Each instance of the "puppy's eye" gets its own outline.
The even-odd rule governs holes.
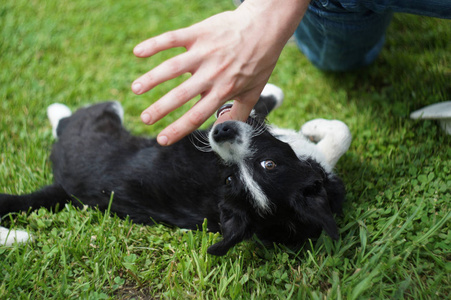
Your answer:
[[[225,184],[228,185],[232,184],[233,180],[233,176],[228,176],[225,181]]]
[[[275,169],[277,165],[276,164],[274,161],[270,160],[265,160],[260,163],[263,168],[267,170],[271,170]]]

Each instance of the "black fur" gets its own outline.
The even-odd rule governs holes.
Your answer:
[[[133,136],[124,128],[112,102],[106,102],[78,110],[71,116],[61,120],[57,129],[58,137],[51,154],[55,183],[31,194],[20,196],[0,194],[0,216],[10,213],[43,207],[50,208],[70,202],[77,207],[81,203],[104,210],[108,208],[112,191],[114,195],[111,210],[121,217],[129,216],[136,223],[152,224],[156,221],[189,229],[200,229],[206,217],[209,231],[222,231],[223,239],[208,249],[209,254],[224,255],[234,245],[255,235],[265,243],[280,243],[294,247],[301,245],[306,239],[318,237],[323,229],[334,239],[338,239],[338,230],[332,214],[340,212],[345,193],[343,183],[336,175],[326,173],[319,163],[311,159],[300,160],[289,145],[278,140],[266,130],[252,138],[251,144],[255,152],[249,164],[253,169],[253,177],[270,201],[270,210],[262,213],[253,205],[248,191],[239,180],[238,167],[232,164],[226,164],[213,152],[201,152],[194,146],[203,147],[197,133],[169,147],[160,147],[155,140]],[[261,99],[256,111],[259,117],[250,120],[254,128],[265,129],[261,121],[273,107],[273,98]],[[276,170],[264,170],[259,162],[269,158],[277,162]]]

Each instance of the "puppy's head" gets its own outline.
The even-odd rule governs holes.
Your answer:
[[[344,188],[342,182],[332,174],[327,174],[320,164],[310,159],[300,160],[289,145],[277,139],[268,131],[264,121],[258,118],[249,118],[247,122],[229,121],[215,125],[210,132],[209,141],[213,150],[224,162],[223,178],[224,182],[224,196],[220,203],[221,221],[223,240],[209,248],[209,253],[222,256],[233,246],[243,240],[251,237],[255,234],[264,243],[282,243],[289,246],[297,246],[309,238],[317,237],[323,229],[334,239],[338,238],[338,229],[331,213],[339,212],[344,196]]]

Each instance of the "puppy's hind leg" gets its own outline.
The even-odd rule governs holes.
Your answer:
[[[341,156],[348,150],[352,140],[352,136],[348,127],[346,124],[338,120],[315,119],[304,124],[301,129],[301,133],[315,143],[318,150],[324,154],[329,165],[333,168],[336,164]]]
[[[57,130],[60,120],[67,117],[71,116],[72,113],[70,109],[65,105],[59,103],[55,103],[50,105],[47,109],[47,114],[49,119],[52,126],[52,131],[54,138],[57,138]]]

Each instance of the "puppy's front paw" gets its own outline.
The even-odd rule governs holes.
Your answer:
[[[252,110],[251,116],[255,117],[259,116],[261,117],[265,117],[272,111],[277,108],[282,104],[284,97],[283,91],[278,87],[272,84],[267,83],[260,96],[259,100],[254,107],[253,112]]]
[[[284,98],[284,94],[281,88],[273,84],[267,83],[264,88],[261,94],[261,97],[272,97],[272,98],[274,102],[274,107],[271,109],[275,109],[279,107],[283,102]]]

